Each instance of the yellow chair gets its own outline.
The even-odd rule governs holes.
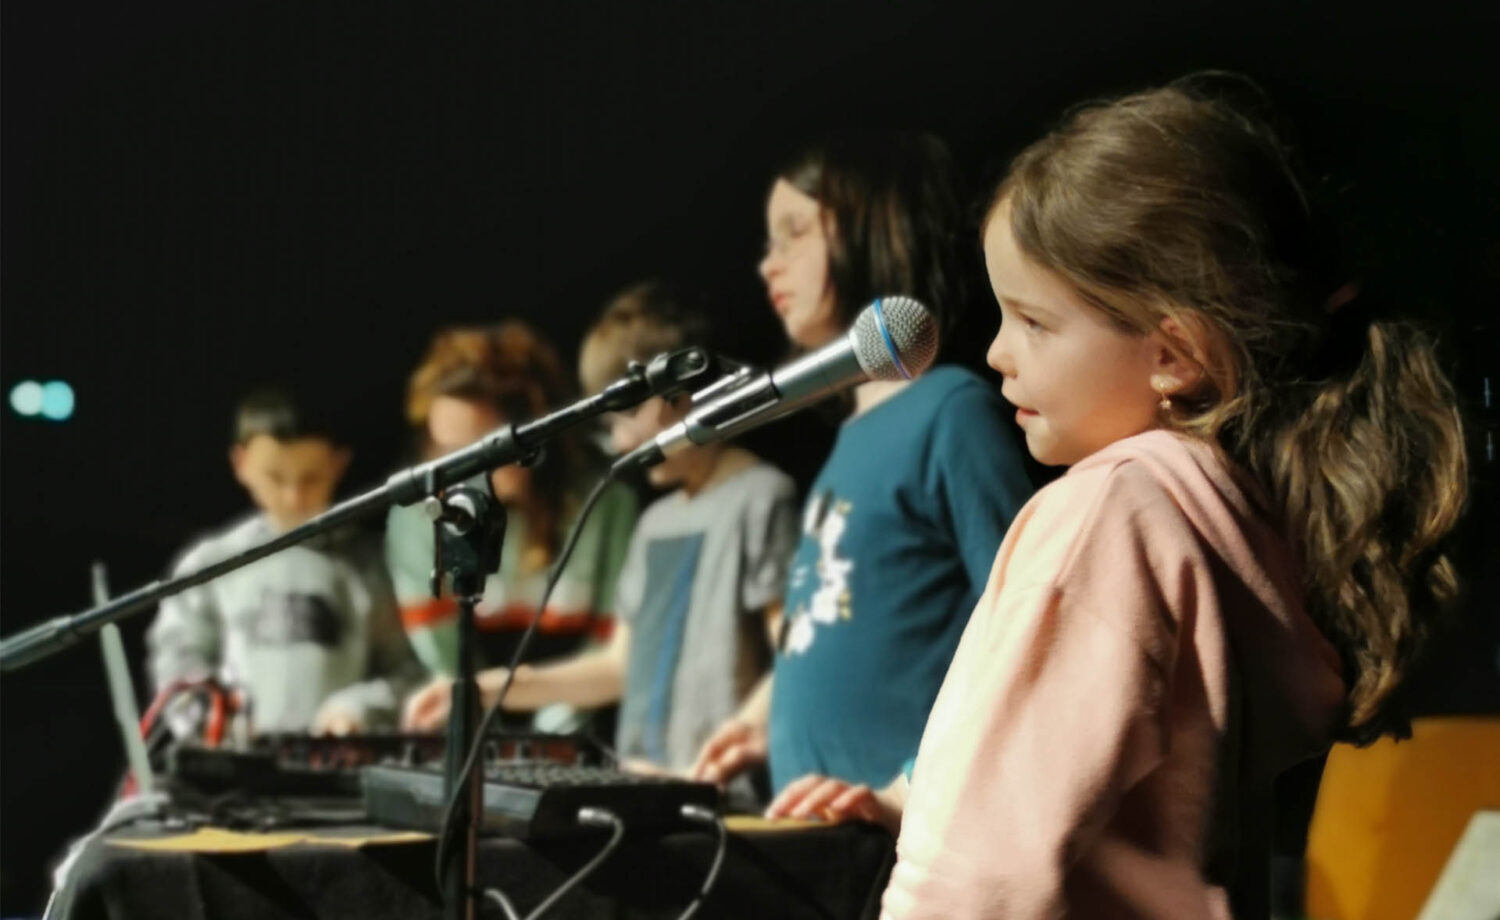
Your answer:
[[[1500,717],[1435,717],[1414,720],[1412,737],[1399,743],[1385,738],[1365,749],[1336,744],[1327,760],[1311,822],[1306,853],[1305,912],[1309,920],[1411,920],[1416,917],[1474,811],[1500,808]]]

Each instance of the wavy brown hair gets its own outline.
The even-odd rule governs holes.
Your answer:
[[[626,373],[631,362],[647,363],[658,354],[692,346],[711,347],[706,301],[695,291],[663,280],[648,280],[626,287],[611,298],[587,332],[580,348],[579,377],[586,390],[595,394]]]
[[[486,327],[453,327],[438,331],[408,383],[406,416],[421,441],[427,438],[427,417],[434,399],[443,396],[479,403],[494,409],[504,422],[524,423],[564,403],[571,394],[570,380],[554,349],[525,323],[513,320]],[[532,470],[532,488],[536,499],[523,510],[526,524],[524,557],[529,568],[545,567],[557,551],[564,519],[570,511],[568,488],[583,464],[582,449],[576,438],[565,435],[549,444],[547,457]]]
[[[1356,742],[1410,731],[1400,692],[1442,607],[1458,592],[1454,568],[1443,550],[1464,506],[1467,483],[1464,439],[1456,397],[1427,336],[1410,324],[1375,318],[1365,297],[1347,304],[1351,290],[1313,213],[1288,151],[1265,119],[1232,95],[1254,85],[1223,75],[1199,75],[1163,88],[1085,107],[1017,157],[996,191],[989,215],[1004,201],[1016,241],[1029,258],[1062,276],[1120,327],[1146,335],[1171,316],[1207,334],[1206,374],[1196,389],[1175,399],[1167,425],[1216,444],[1263,485],[1300,554],[1305,580],[1307,611],[1341,653],[1348,692],[1343,736]]]

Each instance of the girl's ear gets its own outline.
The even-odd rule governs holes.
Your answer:
[[[1209,351],[1209,337],[1207,325],[1193,318],[1184,316],[1169,316],[1161,322],[1153,336],[1151,387],[1166,397],[1189,393],[1196,389],[1204,380]]]

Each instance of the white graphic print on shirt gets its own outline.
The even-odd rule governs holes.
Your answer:
[[[839,544],[847,528],[847,519],[851,507],[849,502],[833,499],[830,493],[825,493],[809,503],[803,524],[803,533],[817,540],[820,551],[814,567],[820,583],[805,604],[800,605],[791,612],[785,647],[785,654],[803,654],[811,647],[815,637],[816,626],[826,626],[852,618],[850,601],[849,578],[854,568],[854,562],[839,555]],[[796,565],[789,583],[793,592],[803,584],[808,575],[806,562]]]

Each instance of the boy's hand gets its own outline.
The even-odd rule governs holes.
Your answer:
[[[898,777],[891,787],[877,792],[862,784],[852,784],[838,779],[809,774],[789,784],[768,808],[765,814],[767,818],[821,819],[834,823],[849,821],[863,821],[881,825],[894,835],[899,833],[902,815],[903,797],[895,787],[904,784],[904,777]]]
[[[403,729],[409,731],[440,731],[445,728],[451,707],[453,679],[448,677],[438,677],[408,697],[405,707],[402,722]],[[476,680],[480,696],[479,706],[482,711],[493,705],[504,682],[507,672],[505,668],[493,668],[477,673]],[[524,673],[524,668],[517,668],[517,675]]]
[[[623,772],[646,776],[668,777],[679,776],[676,772],[647,760],[640,758],[627,758],[619,762],[618,767]]]
[[[446,677],[439,677],[409,696],[405,705],[402,721],[403,730],[426,732],[441,730],[445,725],[451,705],[452,680]]]
[[[314,735],[326,735],[343,736],[358,733],[363,729],[362,719],[348,709],[337,706],[325,706],[315,715],[311,730]]]
[[[723,784],[753,765],[764,763],[767,759],[767,736],[765,727],[731,719],[722,725],[705,743],[696,760],[690,774],[692,779]]]

